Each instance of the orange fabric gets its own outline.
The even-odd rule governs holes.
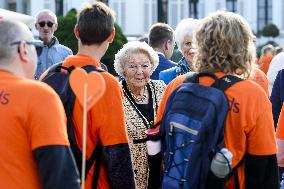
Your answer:
[[[125,121],[122,103],[122,91],[117,80],[113,76],[106,72],[101,73],[105,81],[106,87],[105,92],[102,97],[91,109],[88,113],[87,118],[87,150],[86,154],[89,159],[98,141],[99,137],[103,146],[106,146],[124,143],[128,143],[125,127]],[[73,118],[75,125],[76,140],[80,148],[82,149],[82,145],[83,109],[77,100],[75,100],[74,110],[73,114]],[[97,60],[82,54],[78,54],[73,56],[70,56],[64,61],[63,66],[69,67],[72,65],[76,67],[81,67],[87,65],[94,65],[98,67],[100,66]],[[98,188],[102,188],[105,189],[109,188],[106,173],[102,162],[102,166],[100,170],[100,175],[98,183]],[[92,189],[93,168],[86,177],[86,189]]]
[[[267,74],[269,67],[271,60],[272,62],[273,56],[274,55],[263,55],[265,56],[261,56],[259,60],[259,63],[258,63],[260,66],[262,71],[266,74]]]
[[[269,95],[269,84],[268,79],[265,73],[259,69],[257,67],[251,75],[250,75],[249,79],[255,82],[264,90],[267,95],[268,97]]]
[[[59,98],[53,90],[45,84],[40,82],[21,78],[10,73],[2,71],[0,71],[0,123],[1,129],[0,136],[1,140],[0,147],[1,154],[0,159],[0,176],[1,180],[0,184],[0,188],[19,189],[19,188],[36,189],[42,188],[41,187],[35,160],[33,156],[32,151],[40,147],[54,145],[69,145],[66,129],[66,120],[64,110]]]
[[[235,84],[225,92],[229,101],[229,113],[227,114],[226,125],[224,135],[225,147],[229,149],[233,154],[233,159],[232,166],[234,167],[241,159],[246,151],[251,154],[256,155],[265,155],[276,154],[276,143],[273,122],[271,105],[267,95],[265,93],[257,84],[249,80],[245,80]],[[157,115],[157,121],[161,119],[166,103],[167,99],[172,91],[176,88],[181,85],[185,78],[185,74],[178,77],[169,84],[160,103]],[[240,167],[239,172],[240,188],[244,189],[244,176],[243,167]],[[200,78],[200,83],[207,86],[212,84],[213,80],[207,77]],[[233,189],[235,185],[232,178],[228,183],[226,188]],[[217,77],[222,77],[224,73],[216,73]]]
[[[276,137],[279,139],[284,140],[284,105],[283,103],[282,107],[278,121],[277,127],[276,130]]]

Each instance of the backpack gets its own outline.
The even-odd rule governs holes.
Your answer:
[[[160,128],[160,133],[162,136],[162,151],[164,155],[164,171],[162,183],[162,189],[198,189],[213,188],[206,186],[206,182],[209,175],[210,167],[213,156],[223,147],[224,129],[228,107],[228,101],[224,91],[237,82],[243,80],[231,75],[227,75],[219,79],[213,74],[207,73],[189,73],[183,84],[172,92],[167,101]],[[210,86],[204,86],[199,84],[199,77],[208,76],[216,81]]]
[[[46,83],[54,89],[59,96],[63,104],[65,111],[67,119],[67,132],[70,145],[77,167],[81,177],[82,157],[82,153],[76,141],[74,130],[74,124],[72,118],[74,104],[76,97],[70,86],[69,81],[69,77],[71,73],[75,68],[74,66],[68,67],[62,66],[62,61],[50,67],[47,74],[43,77],[42,82]],[[93,152],[90,158],[86,162],[86,168],[85,175],[87,175],[91,168],[94,162],[96,161],[94,170],[93,183],[92,188],[97,188],[97,184],[99,176],[100,163],[101,159],[102,151],[102,146],[100,140],[99,140],[96,147]],[[87,73],[92,72],[90,71],[104,72],[104,70],[97,68],[91,64],[86,66],[82,67]]]

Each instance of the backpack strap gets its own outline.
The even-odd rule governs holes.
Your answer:
[[[102,152],[102,145],[100,139],[99,139],[97,144],[91,156],[87,161],[86,159],[86,166],[85,175],[87,175],[91,168],[94,162],[96,161],[94,171],[92,187],[94,189],[96,189],[99,177],[100,167]],[[70,145],[77,164],[80,175],[81,175],[82,155],[82,153],[76,141],[75,134],[75,132],[73,126],[74,125],[72,119],[67,119],[67,128],[69,140],[71,145]],[[69,82],[68,85],[69,83],[68,91],[70,96],[69,97],[66,109],[65,108],[67,118],[69,117],[71,118],[73,113],[74,105],[76,97],[70,86]],[[62,70],[66,70],[69,74],[76,68],[74,66],[68,67],[64,67],[61,63],[54,68],[53,71],[62,72]],[[81,68],[87,72],[88,73],[92,71],[103,72],[105,71],[92,65],[88,65]]]
[[[226,75],[218,79],[216,75],[211,73],[202,72],[202,73],[189,73],[184,82],[184,83],[191,82],[198,83],[200,77],[204,77],[204,76],[213,78],[215,81],[211,86],[224,92],[225,91],[230,87],[236,83],[243,80],[243,79],[240,78],[232,75]],[[240,162],[232,169],[230,175],[229,173],[228,179],[232,176],[234,176],[235,188],[238,189],[240,188],[238,173],[238,168],[243,164],[245,157],[245,155],[244,155]],[[223,138],[218,145],[219,150],[224,147],[224,138]],[[213,150],[213,151],[209,156],[213,157],[213,153],[214,155],[216,152],[216,150]]]
[[[229,174],[228,177],[228,181],[233,175],[234,177],[235,189],[240,189],[239,179],[238,174],[238,168],[242,165],[243,165],[244,162],[246,158],[246,154],[244,154],[244,155],[240,161],[238,163],[232,170]]]
[[[223,91],[223,92],[236,83],[243,80],[243,79],[240,78],[232,75],[226,75],[216,80],[211,86],[220,90]]]
[[[212,84],[212,87],[216,88],[224,92],[226,90],[233,85],[238,82],[244,80],[240,78],[232,75],[226,75],[222,77],[215,81],[216,82]],[[238,174],[238,168],[243,164],[245,157],[245,155],[244,155],[240,162],[232,169],[230,175],[229,173],[228,179],[232,176],[234,176],[235,189],[240,189],[239,179]],[[218,148],[221,149],[224,145],[224,137],[221,142],[218,144]]]
[[[186,77],[183,83],[199,83],[200,76],[201,77],[210,77],[214,79],[214,80],[218,80],[218,78],[215,74],[207,72],[202,72],[198,73],[194,72],[190,72],[186,74]]]
[[[48,73],[57,72],[66,72],[70,74],[75,68],[73,65],[69,67],[62,66],[63,62],[58,62],[60,63],[57,63],[53,65],[50,67],[49,66]]]
[[[232,75],[226,75],[216,80],[211,86],[224,92],[230,87],[236,83],[243,80],[243,79],[240,78]],[[218,145],[218,150],[222,149],[224,146],[224,138],[223,138]],[[214,153],[215,155],[215,150]]]

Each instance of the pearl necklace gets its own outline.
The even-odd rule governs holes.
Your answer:
[[[137,96],[134,94],[133,93],[131,90],[129,90],[131,95],[136,102],[141,103],[145,102],[147,99],[147,87],[145,85],[144,89],[144,92],[142,96]]]

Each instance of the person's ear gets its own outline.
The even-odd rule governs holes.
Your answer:
[[[78,25],[76,24],[74,28],[74,32],[75,36],[77,39],[78,41],[80,38],[78,29]]]
[[[29,58],[27,53],[26,48],[27,47],[25,43],[23,42],[24,43],[20,43],[18,47],[18,51],[19,55],[20,58],[23,63],[27,63],[29,62]]]
[[[39,27],[37,23],[35,23],[35,27],[38,31],[39,29]]]
[[[56,26],[54,26],[54,30],[55,32],[58,28],[58,23],[53,24]]]
[[[115,28],[113,28],[113,30],[109,37],[108,37],[107,41],[110,43],[112,43],[114,39],[115,35]]]
[[[169,41],[168,39],[164,44],[164,46],[165,50],[169,50],[171,43],[170,39]]]

